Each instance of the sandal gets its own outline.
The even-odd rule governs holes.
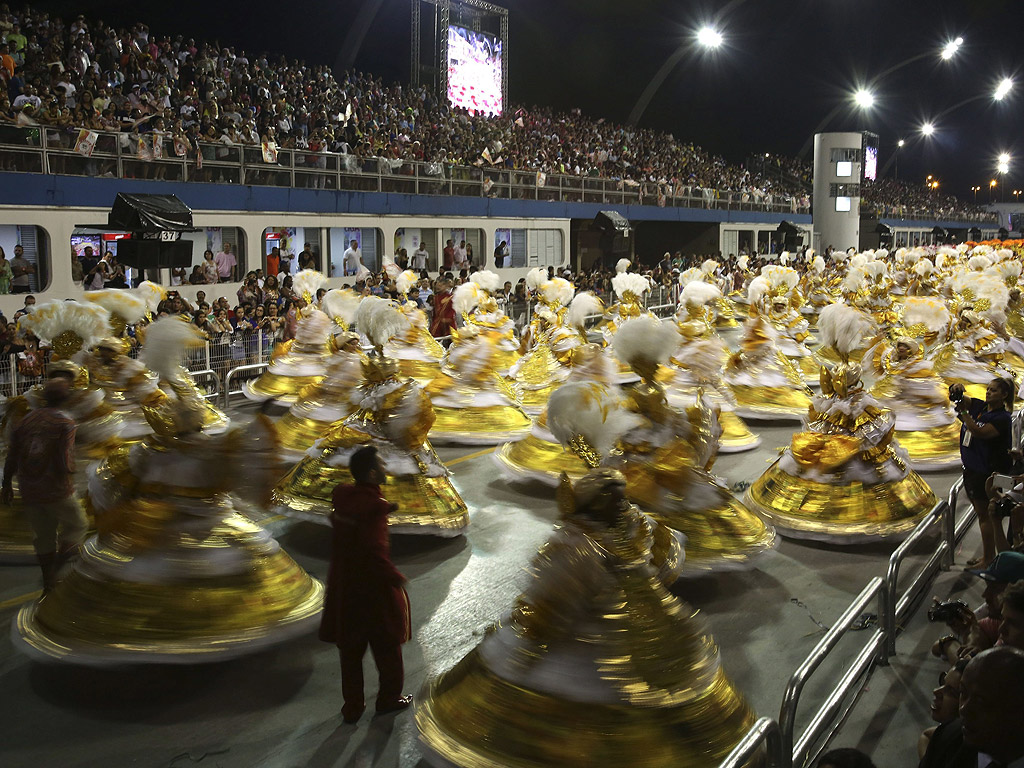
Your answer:
[[[976,568],[982,565],[984,561],[982,557],[980,556],[971,559],[966,562],[966,568]]]

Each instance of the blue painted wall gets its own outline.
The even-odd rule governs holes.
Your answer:
[[[18,173],[0,173],[0,204],[22,206],[94,207],[109,208],[117,192],[174,194],[193,209],[259,212],[265,211],[299,213],[350,213],[368,215],[427,215],[468,217],[592,219],[602,210],[616,210],[631,221],[779,223],[783,220],[807,224],[811,221],[810,215],[730,211],[631,205],[618,206],[598,204],[360,192],[342,192],[306,189],[100,178]]]

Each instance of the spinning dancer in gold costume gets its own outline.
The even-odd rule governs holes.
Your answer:
[[[862,389],[860,365],[849,362],[850,354],[872,331],[871,318],[846,304],[833,304],[823,310],[817,323],[824,343],[829,345],[843,362],[833,368],[822,368],[822,393],[814,398],[806,431],[795,433],[790,447],[748,490],[748,504],[773,521],[783,535],[841,543],[851,543],[906,535],[938,500],[923,479],[907,467],[907,455],[894,438],[896,417]]]
[[[471,339],[479,335],[491,338],[496,349],[492,361],[497,371],[503,376],[520,357],[519,342],[515,334],[515,324],[498,306],[493,296],[501,287],[501,279],[495,272],[481,271],[471,275],[469,281],[456,288],[452,299],[456,315],[463,320],[463,327],[452,331],[452,342],[448,349],[449,356],[467,334]]]
[[[482,642],[453,668],[431,682],[415,714],[426,761],[437,768],[560,768],[567,765],[705,768],[720,762],[753,723],[753,711],[723,672],[717,645],[697,613],[666,590],[651,563],[652,537],[646,520],[625,500],[623,476],[609,469],[596,469],[560,493],[561,523],[530,565],[531,582],[512,609],[486,633]]]
[[[86,542],[70,573],[43,600],[20,609],[12,633],[18,647],[35,657],[84,664],[210,662],[249,653],[315,629],[322,602],[322,586],[302,570],[264,529],[233,509],[230,492],[260,504],[268,488],[261,485],[276,452],[272,425],[262,416],[244,428],[216,437],[202,432],[204,413],[197,400],[170,397],[144,409],[156,435],[141,443],[122,446],[109,455],[90,479],[90,496],[100,532]],[[161,323],[182,324],[174,317],[155,323],[147,341],[167,349],[170,341],[157,332]],[[183,339],[175,357],[184,353]]]
[[[441,463],[426,437],[434,421],[434,413],[428,397],[416,380],[399,378],[397,362],[385,357],[381,352],[392,338],[408,329],[408,321],[395,303],[376,297],[366,297],[360,303],[355,324],[375,347],[363,365],[364,380],[353,395],[357,400],[357,410],[340,424],[332,428],[308,451],[306,456],[276,486],[272,498],[281,513],[326,523],[332,510],[332,492],[339,484],[352,482],[347,461],[357,449],[368,444],[376,446],[388,476],[388,498],[399,505],[398,511],[388,517],[393,532],[455,536],[461,534],[469,520],[466,506],[451,482],[449,470]]]
[[[440,374],[444,350],[440,343],[430,334],[426,313],[414,302],[408,298],[408,294],[416,285],[417,277],[414,272],[407,270],[398,275],[395,280],[396,288],[401,298],[399,303],[401,311],[409,322],[408,329],[394,337],[384,349],[384,356],[397,360],[401,377],[415,378],[421,385],[426,385]]]
[[[664,323],[654,318],[640,317],[623,323],[615,337],[615,354],[635,371],[642,380],[627,391],[627,408],[641,419],[620,440],[622,454],[609,458],[610,465],[621,470],[627,479],[627,496],[656,520],[684,534],[688,538],[686,571],[693,575],[713,570],[750,567],[756,557],[774,548],[775,532],[714,480],[709,471],[716,453],[719,429],[715,415],[702,400],[685,414],[669,405],[657,379],[660,367],[676,349],[678,334],[672,322]]]

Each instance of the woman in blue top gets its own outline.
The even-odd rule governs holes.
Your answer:
[[[964,489],[976,512],[982,539],[983,550],[981,557],[968,562],[968,567],[987,567],[996,554],[994,521],[989,514],[986,482],[993,473],[1008,473],[1013,465],[1011,461],[1013,384],[1003,378],[995,378],[987,384],[985,400],[965,397],[963,384],[954,384],[949,389],[950,398],[957,406],[958,417],[961,421],[960,446]]]

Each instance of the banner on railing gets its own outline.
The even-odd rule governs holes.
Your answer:
[[[545,172],[538,171],[536,175],[536,185],[539,189],[539,187],[545,187],[547,177]]]
[[[262,158],[265,163],[274,164],[278,164],[278,148],[275,142],[264,142],[261,144],[262,152]]]
[[[179,157],[184,157],[187,155],[188,147],[188,141],[183,137],[175,137],[173,140],[173,146],[175,155]]]
[[[98,133],[84,128],[79,130],[74,149],[75,152],[85,157],[91,157],[95,148],[98,137]]]
[[[142,161],[153,161],[153,155],[151,147],[145,135],[141,135],[137,137],[136,146],[136,154],[138,159]]]
[[[164,149],[161,135],[156,133],[150,133],[152,154],[153,159],[163,159],[164,155]]]

